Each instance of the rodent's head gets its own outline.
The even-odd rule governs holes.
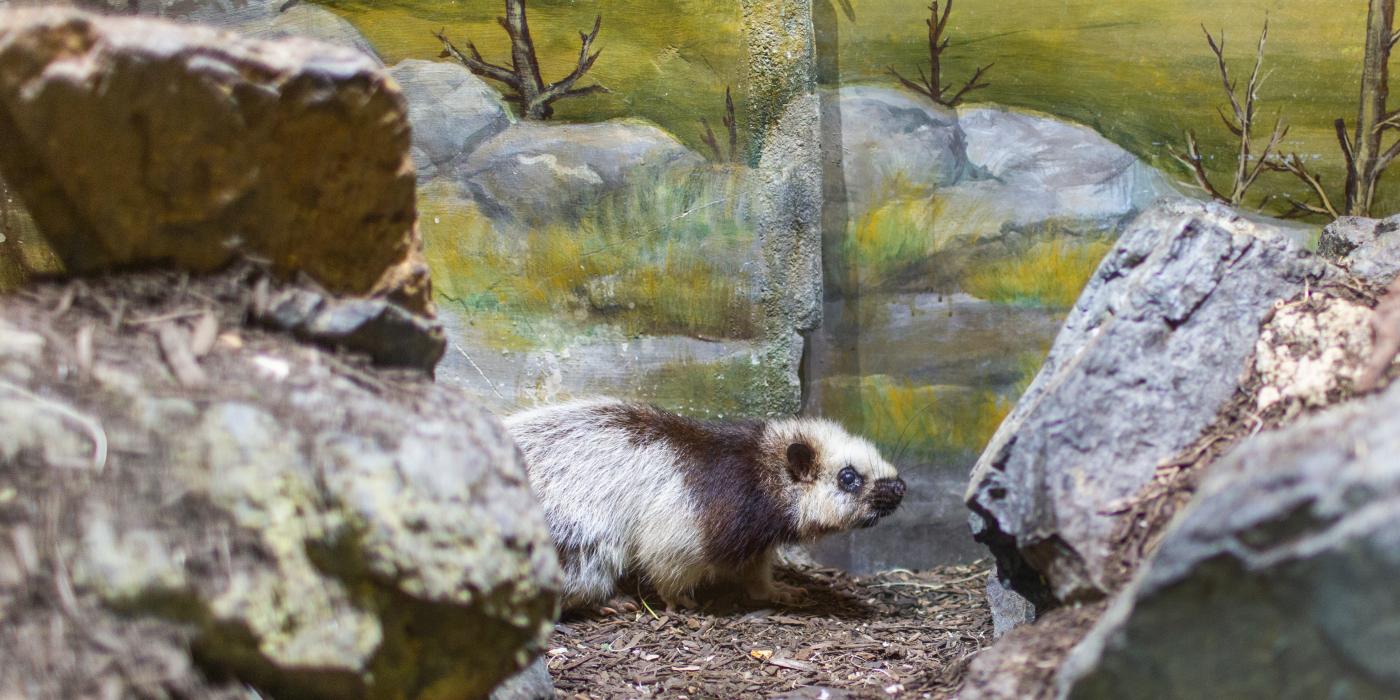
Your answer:
[[[777,421],[768,424],[764,443],[773,455],[774,462],[783,464],[783,476],[789,483],[788,493],[794,496],[798,534],[804,539],[859,527],[870,527],[898,508],[905,491],[905,484],[892,465],[882,458],[877,449],[865,439],[851,435],[835,423],[820,419],[803,418]]]

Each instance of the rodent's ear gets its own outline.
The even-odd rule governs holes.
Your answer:
[[[795,481],[803,481],[811,479],[815,475],[816,469],[815,454],[811,446],[805,443],[797,442],[789,445],[786,453],[789,473]]]

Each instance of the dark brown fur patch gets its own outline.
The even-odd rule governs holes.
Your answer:
[[[706,556],[711,563],[735,566],[745,564],[775,545],[796,541],[798,535],[791,509],[781,498],[786,473],[782,455],[774,465],[772,455],[763,455],[761,445],[765,424],[757,420],[722,422],[693,420],[651,406],[618,405],[601,408],[610,425],[629,432],[637,445],[663,442],[678,451],[685,479],[699,505]]]

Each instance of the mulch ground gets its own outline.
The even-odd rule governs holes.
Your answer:
[[[901,570],[860,578],[832,569],[779,570],[779,579],[804,589],[808,598],[801,607],[761,608],[725,591],[702,599],[699,611],[665,612],[651,596],[644,596],[642,610],[617,614],[565,617],[552,638],[545,657],[561,698],[742,698],[765,697],[820,698],[948,698],[958,690],[971,657],[991,643],[992,627],[984,590],[990,564],[980,563],[915,572]]]

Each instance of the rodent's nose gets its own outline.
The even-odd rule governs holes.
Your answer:
[[[871,489],[868,502],[872,510],[881,516],[889,515],[899,506],[906,489],[906,483],[901,478],[886,478],[875,481]]]

